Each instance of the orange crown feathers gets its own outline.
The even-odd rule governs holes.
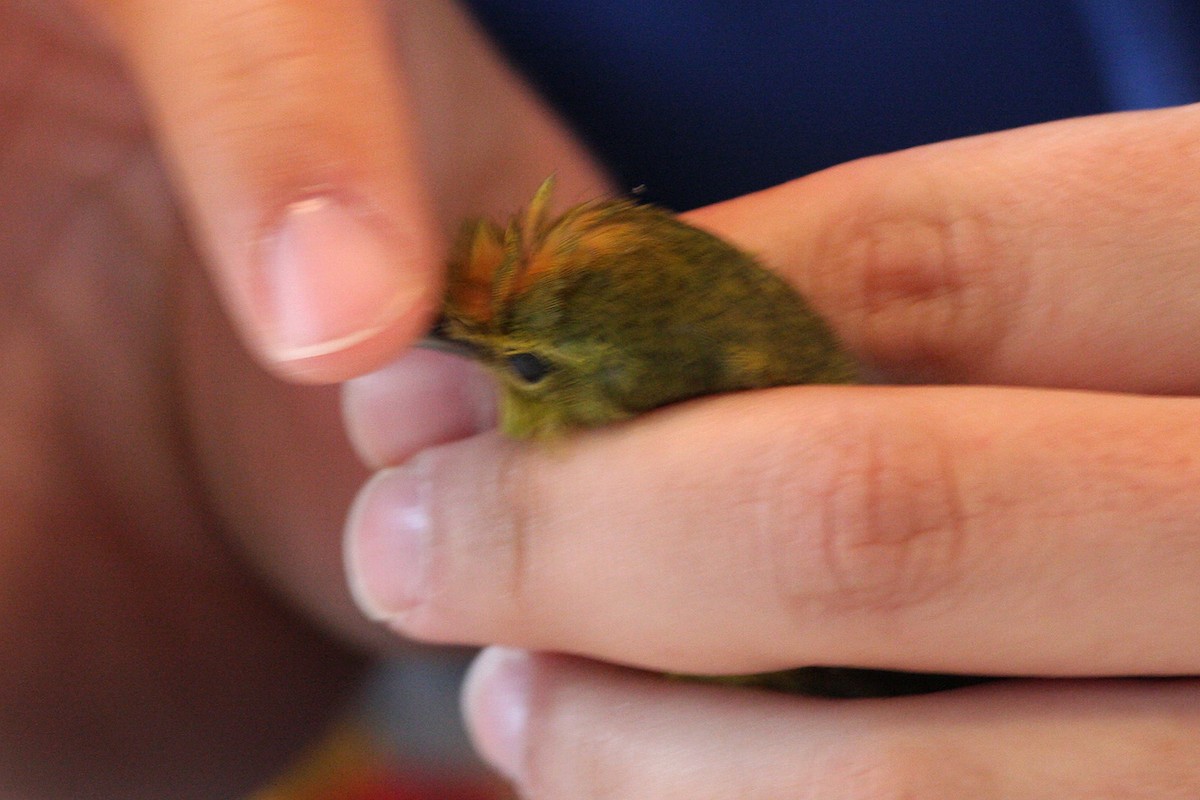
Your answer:
[[[585,252],[612,252],[630,237],[642,236],[635,222],[613,219],[624,212],[638,207],[626,200],[597,200],[575,206],[556,219],[550,218],[550,206],[555,182],[552,175],[542,183],[527,208],[515,215],[505,229],[486,219],[470,221],[464,226],[450,261],[446,303],[449,314],[464,322],[485,327],[494,324],[517,296],[526,291],[538,281],[574,264],[591,260],[577,258]]]

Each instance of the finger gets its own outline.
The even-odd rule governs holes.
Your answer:
[[[479,750],[515,782],[525,797],[654,798],[884,798],[919,797],[928,800],[1121,797],[1134,798],[1193,797],[1200,789],[1200,771],[1192,755],[1200,745],[1200,685],[1196,682],[1012,682],[926,696],[878,701],[834,702],[781,696],[726,687],[694,686],[571,659],[488,650],[472,669],[464,694],[467,718]]]
[[[348,564],[360,605],[407,635],[442,641],[510,643],[683,672],[755,672],[815,663],[970,673],[1102,675],[1195,673],[1200,642],[1193,620],[1200,609],[1200,494],[1200,441],[1193,400],[992,388],[791,387],[702,400],[547,448],[529,448],[487,436],[428,451],[406,466],[381,473],[359,496],[348,530]]]
[[[407,117],[405,91],[390,60],[381,8],[368,0],[256,0],[152,2],[145,0],[93,0],[89,6],[112,28],[152,108],[171,165],[194,216],[199,237],[212,262],[217,281],[244,337],[263,359],[285,375],[312,380],[334,380],[365,371],[424,330],[435,302],[438,245],[428,214]]]
[[[1200,170],[1200,149],[1195,146],[1200,106],[1072,120],[934,145],[856,162],[695,213],[692,220],[730,236],[790,276],[862,357],[898,374],[942,380],[1162,392],[1193,392],[1200,387],[1200,363],[1194,356],[1200,336],[1200,238],[1194,234],[1200,217],[1200,188],[1188,177]]]
[[[347,382],[343,391],[343,411],[351,441],[363,461],[374,468],[403,462],[424,448],[460,439],[493,427],[496,410],[494,379],[475,364],[463,358],[418,349],[380,370]]]

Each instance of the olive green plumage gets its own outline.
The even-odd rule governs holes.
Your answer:
[[[594,201],[574,207],[556,219],[547,215],[553,181],[545,182],[528,207],[503,228],[485,220],[466,224],[451,256],[442,318],[426,345],[455,350],[480,361],[497,375],[501,386],[500,428],[515,438],[549,438],[571,429],[607,424],[677,401],[709,394],[782,385],[853,382],[856,370],[826,325],[788,284],[736,247],[657,208],[621,200]],[[757,675],[706,679],[830,697],[881,696],[928,691],[976,682],[978,678],[839,668],[812,667]]]
[[[664,405],[700,395],[789,384],[849,382],[855,371],[830,331],[790,286],[742,251],[656,207],[617,200],[583,203],[554,220],[545,215],[551,186],[546,183],[529,208],[503,229],[485,220],[467,225],[451,258],[443,335],[475,350],[475,355],[499,375],[503,389],[501,427],[516,437],[548,437],[569,428],[602,425]]]

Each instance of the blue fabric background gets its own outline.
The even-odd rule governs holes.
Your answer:
[[[1197,100],[1197,66],[1200,62],[1200,4],[1177,0],[909,0],[903,3],[850,0],[475,0],[469,5],[507,53],[602,156],[626,187],[646,186],[645,198],[681,210],[767,186],[849,159],[923,143],[1053,119],[1116,109],[1166,105]]]

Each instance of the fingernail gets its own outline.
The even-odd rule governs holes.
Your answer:
[[[354,598],[365,615],[376,621],[390,621],[420,603],[426,596],[431,548],[429,499],[432,487],[423,459],[419,457],[409,464],[380,472],[362,489],[350,513],[345,536],[345,560],[349,584]]]
[[[464,683],[463,706],[467,725],[479,754],[507,778],[519,784],[522,778],[532,683],[532,663],[528,651],[492,646],[482,652],[471,667]]]
[[[264,242],[261,279],[250,287],[249,309],[268,356],[279,362],[294,361],[343,350],[374,335],[415,305],[422,289],[402,272],[396,247],[387,241],[379,223],[328,196],[318,196],[288,205],[276,234]]]

